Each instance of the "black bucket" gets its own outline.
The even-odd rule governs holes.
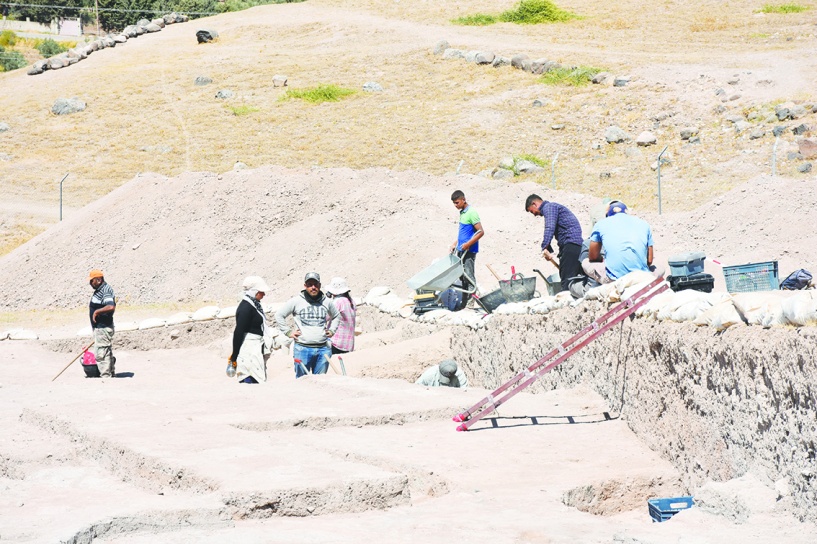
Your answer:
[[[84,365],[84,364],[80,366],[82,366],[85,373],[86,377],[91,378],[97,378],[101,377],[97,364],[89,365]]]
[[[509,280],[501,280],[499,283],[502,294],[507,302],[524,302],[533,298],[536,288],[536,276],[524,277],[520,274],[516,274]]]

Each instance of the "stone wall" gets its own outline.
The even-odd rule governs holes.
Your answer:
[[[781,501],[801,519],[817,520],[817,498],[815,492],[817,424],[817,329],[813,327],[765,329],[751,326],[735,326],[719,334],[708,328],[687,324],[627,319],[580,351],[528,389],[533,393],[585,383],[595,389],[649,447],[663,455],[684,473],[685,483],[693,490],[707,480],[723,481],[740,476],[749,471],[767,476],[778,491]],[[455,326],[451,349],[473,383],[491,389],[497,387],[602,314],[602,303],[557,311],[545,316],[526,315],[496,316],[479,331]],[[512,399],[504,410],[512,410]]]

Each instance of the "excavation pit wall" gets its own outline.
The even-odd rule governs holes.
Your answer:
[[[683,473],[683,482],[691,492],[708,480],[725,481],[750,472],[761,475],[779,491],[778,503],[802,520],[817,520],[815,444],[817,440],[817,327],[763,329],[755,326],[735,326],[720,333],[690,324],[627,319],[579,351],[526,390],[534,393],[586,384],[598,392],[648,446],[673,463]],[[479,330],[456,326],[452,336],[452,352],[474,385],[495,389],[603,314],[608,309],[599,302],[543,315],[496,315]],[[511,414],[513,400],[499,411]]]

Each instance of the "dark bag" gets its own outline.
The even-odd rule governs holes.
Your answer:
[[[804,269],[799,269],[788,276],[780,285],[780,290],[800,290],[808,287],[812,279],[812,274],[808,271]]]

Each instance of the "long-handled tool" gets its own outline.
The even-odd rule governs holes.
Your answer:
[[[92,342],[87,346],[75,357],[50,381],[54,382],[62,373],[86,352],[90,347],[94,345],[94,342]]]
[[[343,360],[341,356],[339,355],[338,357],[342,372],[344,376],[347,375],[347,374]]]
[[[560,267],[559,262],[555,260],[552,254],[546,249],[544,250],[543,251],[543,257],[551,263],[558,269],[556,270],[560,269]]]
[[[330,357],[324,354],[324,357],[328,363],[332,368],[335,372],[337,374],[341,374],[341,373],[336,367],[332,361]]]
[[[307,369],[303,363],[301,359],[294,359],[295,364],[299,365],[302,371],[305,375],[308,375],[309,373]]]
[[[501,281],[501,278],[495,271],[491,266],[490,264],[486,264],[486,266],[492,274],[497,280],[497,281]]]

